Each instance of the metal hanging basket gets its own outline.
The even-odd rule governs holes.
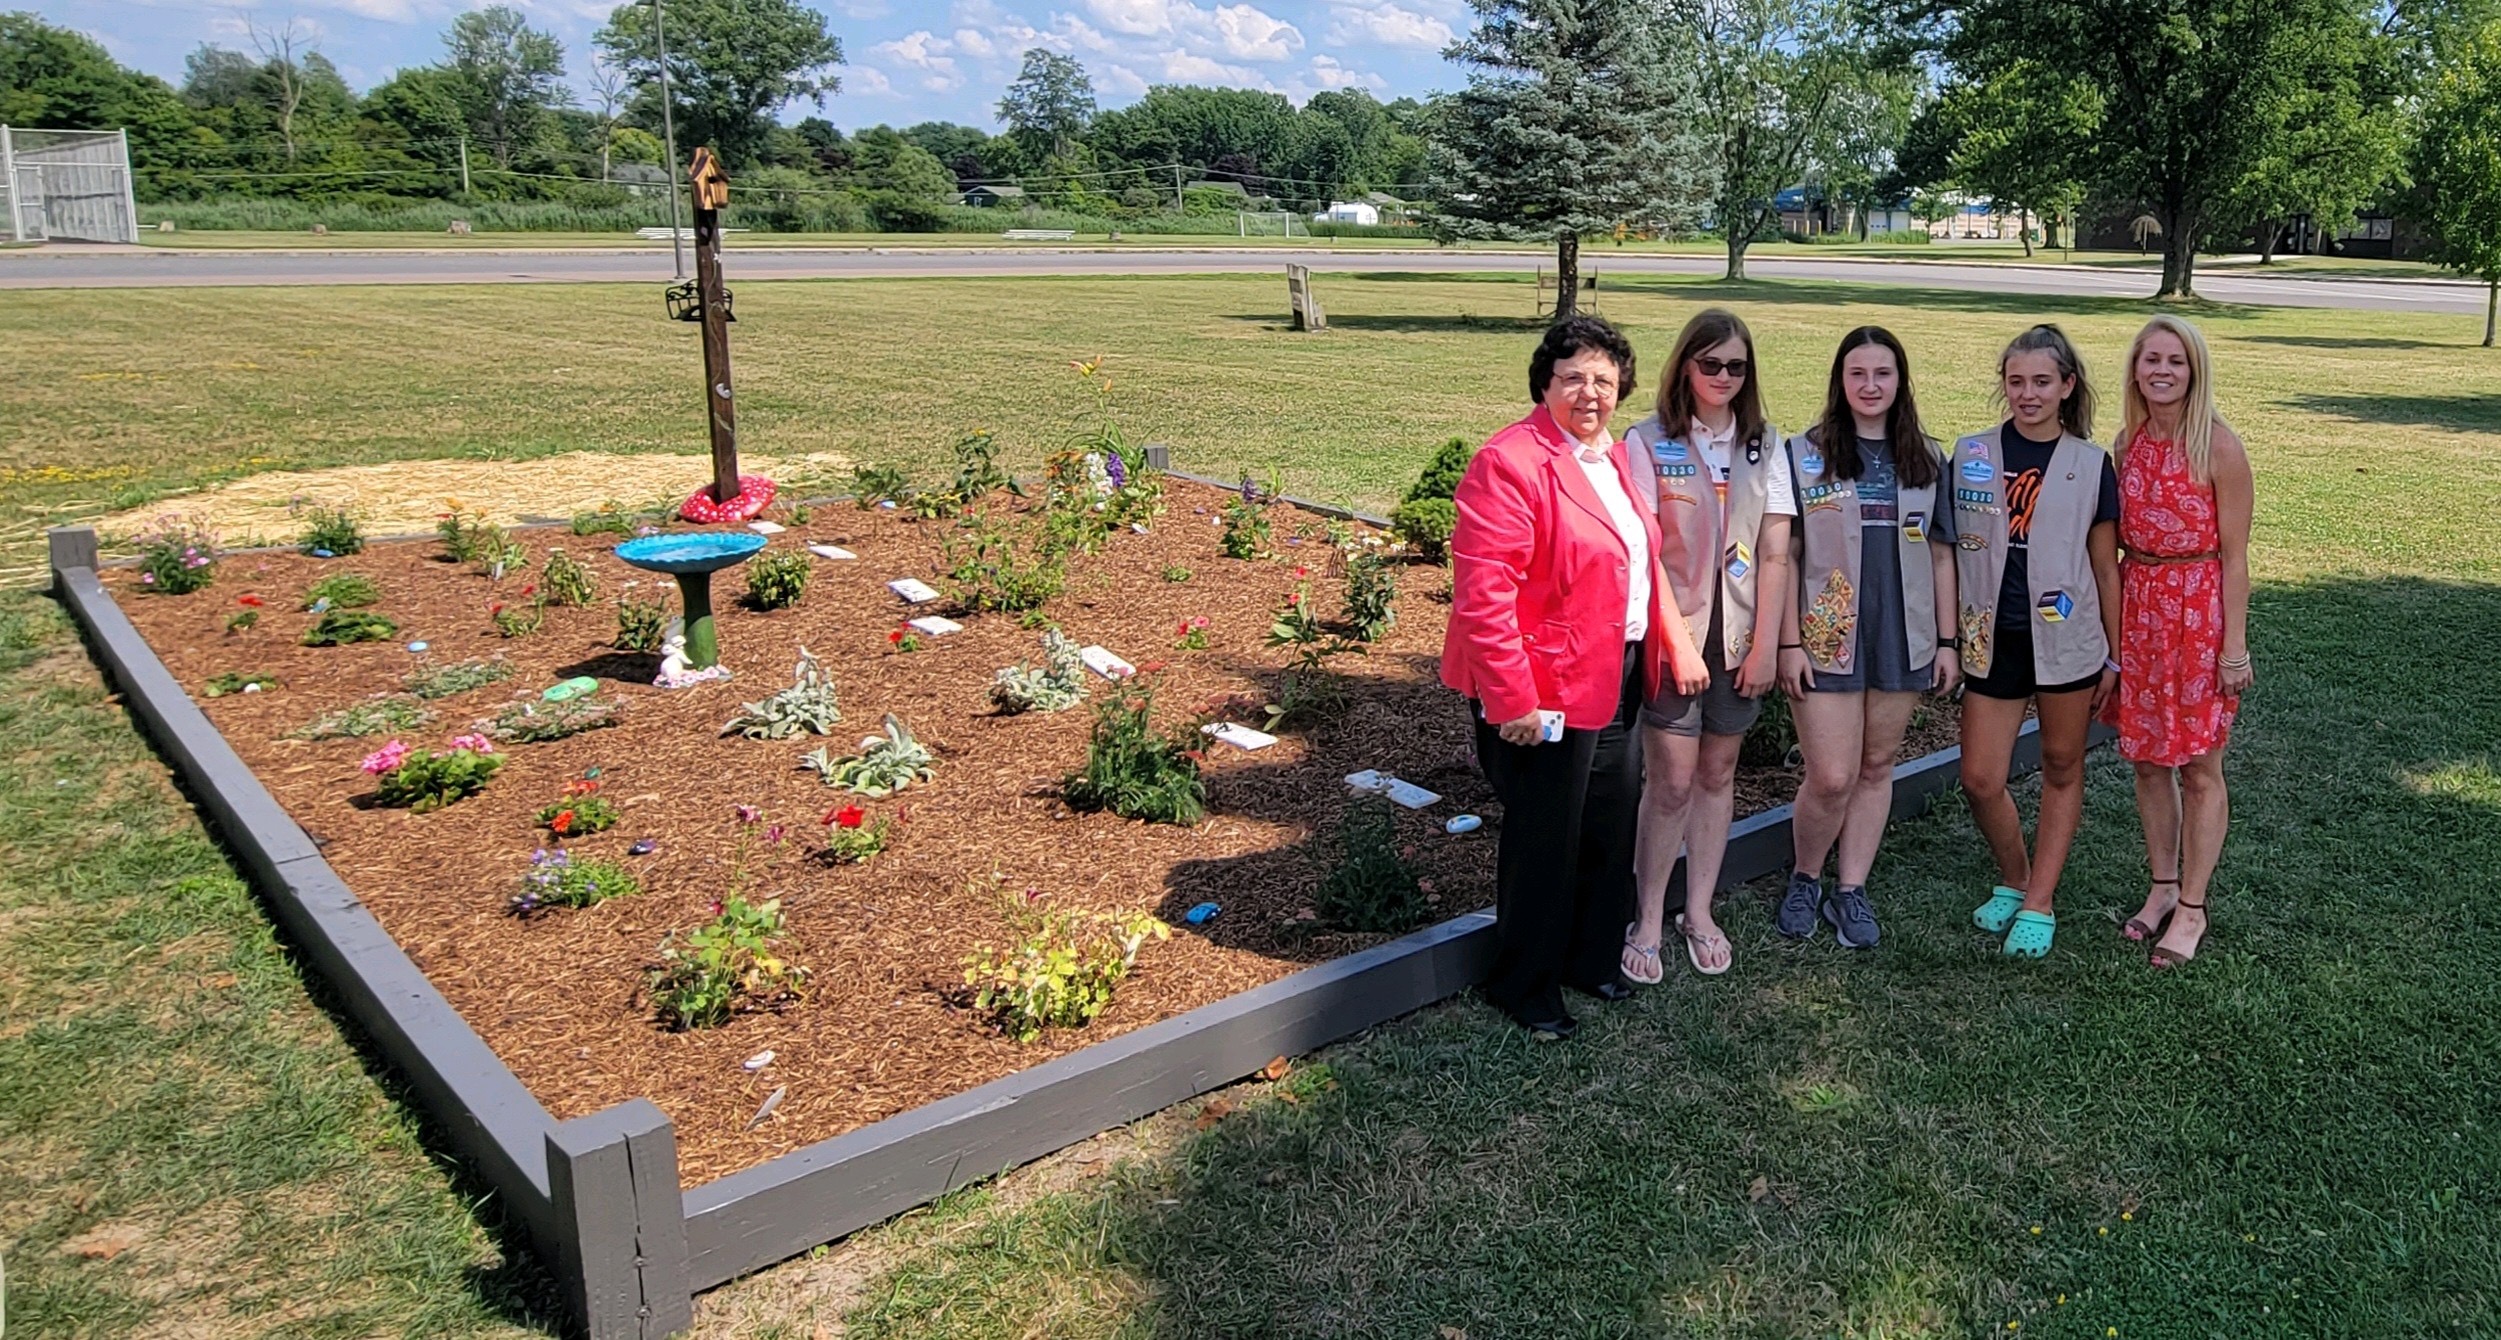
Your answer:
[[[670,319],[689,322],[700,322],[703,317],[703,303],[697,281],[691,279],[664,289],[664,299]],[[724,287],[721,296],[724,321],[735,323],[736,319],[732,305],[732,291]]]

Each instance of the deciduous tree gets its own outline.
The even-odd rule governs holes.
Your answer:
[[[840,41],[828,30],[824,15],[796,0],[673,0],[665,18],[670,76],[682,154],[707,143],[733,167],[753,163],[762,149],[773,112],[791,102],[807,98],[821,107],[825,96],[839,91],[841,81],[831,71],[844,60]],[[618,6],[593,40],[656,97],[659,66],[650,4],[631,3]]]
[[[515,149],[535,144],[545,133],[553,110],[571,100],[563,86],[564,58],[561,44],[553,35],[530,27],[519,10],[500,4],[455,15],[445,35],[448,66],[458,78],[461,102],[470,135],[485,144],[499,168],[511,168]]]
[[[2487,320],[2482,344],[2492,348],[2496,339],[2496,321],[2501,319],[2501,22],[2486,26],[2434,80],[2422,117],[2416,174],[2429,196],[2442,264],[2487,282]]]

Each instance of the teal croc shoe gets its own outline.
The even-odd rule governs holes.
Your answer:
[[[2023,891],[2000,885],[1995,887],[1989,899],[1972,913],[1972,921],[1979,929],[1992,935],[2004,934],[2025,899]]]
[[[2053,914],[2019,910],[2014,916],[2002,948],[2005,955],[2037,958],[2045,958],[2052,946],[2056,921]]]

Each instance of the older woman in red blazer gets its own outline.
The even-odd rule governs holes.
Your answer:
[[[1684,693],[1701,691],[1708,674],[1658,566],[1659,526],[1609,426],[1619,399],[1635,388],[1635,358],[1629,342],[1605,322],[1584,315],[1551,327],[1532,358],[1528,385],[1537,411],[1493,436],[1474,458],[1456,492],[1453,605],[1442,657],[1442,680],[1471,699],[1480,761],[1504,808],[1497,871],[1496,960],[1481,990],[1487,1000],[1539,1035],[1567,1038],[1577,1028],[1560,995],[1566,985],[1608,1001],[1631,994],[1620,972],[1620,949],[1633,898],[1633,852],[1643,767],[1635,729],[1639,707],[1670,677]]]

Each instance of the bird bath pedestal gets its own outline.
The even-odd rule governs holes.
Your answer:
[[[682,596],[686,664],[690,670],[707,670],[718,665],[719,653],[710,594],[711,574],[746,561],[767,546],[766,537],[752,533],[703,532],[690,534],[645,536],[619,545],[614,552],[621,561],[641,569],[674,575]]]

